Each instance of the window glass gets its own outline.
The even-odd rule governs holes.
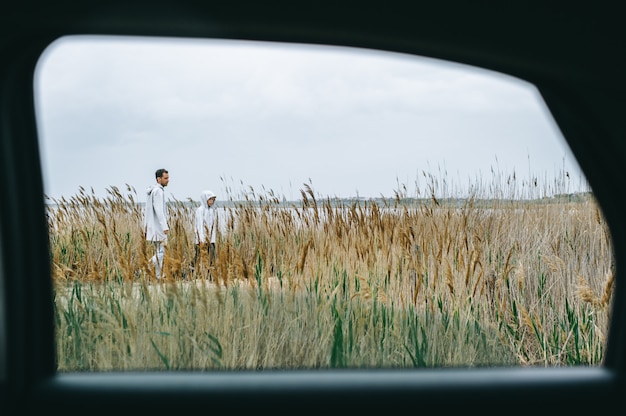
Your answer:
[[[252,370],[316,368],[530,366],[601,365],[613,284],[611,239],[593,194],[533,84],[486,70],[419,57],[347,48],[236,41],[162,39],[76,36],[63,38],[50,46],[39,62],[35,82],[36,106],[49,225],[59,371],[155,370]]]

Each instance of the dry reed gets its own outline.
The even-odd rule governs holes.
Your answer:
[[[169,206],[172,232],[166,254],[164,280],[157,282],[147,260],[152,254],[141,233],[142,209],[131,186],[125,195],[114,187],[103,201],[81,189],[75,197],[53,202],[48,208],[52,271],[57,291],[57,339],[60,370],[97,370],[143,368],[186,369],[258,369],[279,368],[457,366],[502,365],[600,365],[608,323],[613,280],[610,237],[596,203],[590,194],[562,198],[520,199],[469,198],[461,200],[437,197],[433,191],[428,199],[411,199],[399,194],[392,200],[339,200],[317,198],[310,186],[304,186],[301,203],[283,201],[271,192],[259,196],[252,190],[237,201],[220,205],[216,263],[210,271],[205,257],[192,273],[188,266],[193,256],[192,220],[195,204],[173,201]]]

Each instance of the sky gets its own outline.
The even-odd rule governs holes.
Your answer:
[[[467,194],[473,191],[506,187],[531,191],[531,182],[538,177],[542,194],[587,190],[584,177],[534,86],[503,74],[427,58],[350,48],[240,41],[151,39],[144,38],[78,36],[59,39],[41,56],[34,81],[37,123],[40,140],[45,194],[56,199],[77,195],[81,187],[102,198],[112,186],[125,192],[129,185],[144,200],[146,188],[154,183],[157,168],[167,169],[171,178],[166,192],[172,200],[198,200],[203,189],[213,190],[222,199],[272,194],[288,200],[297,200],[307,185],[319,197],[393,198],[398,191],[405,196],[423,196],[433,190],[439,194]]]

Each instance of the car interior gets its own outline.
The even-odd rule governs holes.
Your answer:
[[[297,2],[282,0],[221,2],[210,0],[147,1],[143,0],[96,2],[34,0],[8,3],[0,14],[0,174],[3,184],[0,206],[0,414],[9,415],[36,414],[51,408],[69,415],[99,412],[162,414],[173,412],[228,412],[235,415],[256,410],[285,415],[299,410],[334,413],[377,414],[383,412],[483,413],[586,414],[599,411],[617,414],[626,413],[626,293],[622,273],[626,259],[626,220],[623,214],[623,167],[626,160],[626,51],[626,30],[617,4],[535,1],[499,3],[452,0],[443,2],[409,1],[335,1]],[[46,202],[46,161],[38,99],[37,68],[50,45],[71,36],[86,37],[110,36],[120,40],[147,39],[254,41],[298,47],[313,46],[351,48],[432,59],[490,71],[523,81],[535,87],[586,179],[609,231],[614,283],[601,364],[559,365],[513,365],[503,364],[416,368],[295,368],[183,371],[161,371],[147,368],[100,371],[60,371],[56,327],[54,269],[51,261],[50,232]]]

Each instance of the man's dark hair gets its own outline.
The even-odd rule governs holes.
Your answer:
[[[155,176],[157,179],[163,176],[164,173],[168,173],[169,172],[165,169],[162,168],[157,170],[156,169]]]

